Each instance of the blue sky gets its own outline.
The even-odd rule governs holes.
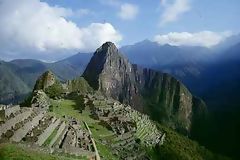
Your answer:
[[[216,45],[231,35],[239,33],[240,27],[239,15],[240,15],[240,0],[87,0],[0,0],[0,59],[9,60],[19,58],[33,58],[50,61],[61,59],[79,52],[92,52],[103,43],[106,41],[112,41],[119,46],[131,44],[147,39],[158,42],[159,44],[182,45],[210,47]]]
[[[205,30],[213,31],[216,32],[231,31],[234,33],[238,33],[240,29],[240,23],[239,19],[240,13],[240,0],[189,0],[190,8],[189,10],[179,15],[177,19],[162,26],[158,26],[161,20],[161,15],[164,11],[164,8],[161,4],[161,0],[119,0],[119,5],[126,3],[132,4],[138,6],[138,13],[134,19],[130,20],[123,20],[118,16],[119,8],[117,5],[111,5],[111,1],[118,1],[116,0],[105,0],[104,4],[102,0],[88,0],[90,1],[82,0],[44,0],[52,6],[56,5],[67,8],[71,8],[72,10],[87,9],[91,10],[94,14],[86,15],[79,18],[70,18],[80,26],[85,26],[93,22],[104,22],[104,20],[112,24],[116,29],[120,31],[123,36],[123,40],[121,44],[129,44],[146,39],[151,39],[157,34],[166,34],[170,32],[199,32]],[[166,0],[170,3],[174,3],[174,0]]]

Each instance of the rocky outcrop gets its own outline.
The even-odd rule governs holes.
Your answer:
[[[55,83],[56,83],[56,78],[54,74],[50,71],[47,71],[41,75],[36,82],[34,89],[35,90],[42,90],[40,89],[44,90],[51,86]]]
[[[57,99],[62,98],[71,93],[80,93],[82,94],[91,93],[94,91],[89,85],[87,81],[82,77],[78,77],[72,80],[69,80],[65,83],[61,83],[51,71],[48,71],[41,75],[36,82],[34,89],[30,97],[30,104],[33,106],[40,106],[42,107],[49,106],[49,98]]]
[[[62,96],[62,95],[65,91],[62,84],[60,82],[56,77],[51,71],[46,71],[48,72],[42,73],[44,74],[40,76],[36,82],[34,89],[35,90],[33,91],[42,90],[51,98],[58,98]]]
[[[76,92],[84,94],[91,92],[93,92],[93,90],[89,85],[87,81],[82,77],[78,77],[78,78],[71,80],[67,81],[64,85],[67,91],[67,92],[72,93],[72,92]]]
[[[48,109],[51,104],[51,103],[49,98],[43,90],[37,90],[33,92],[31,102],[31,107],[35,107],[46,108]]]
[[[83,74],[83,76],[88,82],[90,86],[96,90],[100,91],[107,96],[116,99],[125,104],[129,104],[139,111],[149,114],[152,118],[184,133],[189,133],[195,112],[194,111],[200,106],[205,108],[205,104],[201,101],[196,101],[197,98],[194,97],[182,83],[171,76],[167,74],[148,69],[142,68],[136,65],[132,65],[119,51],[114,44],[110,42],[107,42],[97,49]]]
[[[136,81],[136,76],[134,72],[134,68],[132,64],[121,54],[119,52],[115,45],[111,42],[107,42],[97,49],[89,63],[84,73],[83,72],[83,77],[87,80],[90,86],[94,89],[103,92],[106,96],[111,97],[125,103],[130,104],[136,104],[137,100],[134,100],[134,98],[139,99],[139,90]]]

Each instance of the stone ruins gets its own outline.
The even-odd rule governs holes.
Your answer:
[[[107,98],[102,97],[104,96],[98,95],[93,95],[87,94],[89,95],[85,95],[84,100],[85,105],[90,107],[94,118],[101,121],[101,124],[106,127],[110,130],[114,132],[115,136],[113,138],[109,136],[109,142],[105,141],[106,145],[110,145],[112,149],[114,154],[120,156],[120,159],[146,159],[146,154],[144,150],[140,145],[140,143],[146,146],[162,145],[164,141],[166,135],[158,130],[157,127],[153,121],[149,119],[149,117],[134,110],[129,106],[124,105],[117,101]]]
[[[49,113],[50,100],[44,92],[40,90],[35,92],[31,102],[32,106],[30,107],[21,107],[17,105],[0,105],[0,143],[8,142],[17,144],[25,147],[29,147],[38,150],[59,155],[69,155],[79,157],[86,157],[93,160],[100,160],[100,156],[97,149],[94,139],[87,123],[79,121],[69,116],[60,117],[56,117]],[[159,131],[155,124],[148,116],[136,111],[129,106],[122,104],[118,101],[95,94],[88,94],[84,95],[78,95],[83,97],[85,107],[89,107],[93,118],[99,121],[99,124],[105,127],[113,133],[106,138],[100,139],[100,143],[111,148],[112,153],[121,159],[136,160],[144,160],[148,158],[144,146],[149,147],[153,147],[157,145],[162,145],[166,137],[165,133]],[[105,157],[101,157],[102,159],[106,159]]]
[[[13,143],[20,144],[26,147],[30,146],[29,147],[51,153],[59,154],[63,154],[77,156],[86,157],[93,160],[100,160],[99,155],[93,138],[92,137],[91,132],[84,122],[85,126],[81,126],[78,121],[70,117],[66,120],[55,117],[48,114],[44,107],[31,107],[31,108],[16,106],[7,106],[1,105],[0,108],[0,143],[8,142]]]

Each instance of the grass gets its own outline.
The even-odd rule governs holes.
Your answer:
[[[72,157],[68,157],[53,155],[48,154],[40,152],[38,152],[28,148],[29,149],[25,149],[22,147],[18,146],[14,144],[0,144],[0,159],[3,160],[78,160],[86,160],[86,158],[80,158],[78,157],[77,159]]]
[[[118,159],[112,153],[111,149],[107,146],[101,143],[101,140],[107,139],[108,141],[108,137],[113,135],[113,132],[110,131],[106,128],[99,124],[99,121],[92,118],[91,115],[90,109],[87,107],[82,110],[80,113],[81,103],[79,99],[72,100],[66,99],[62,100],[52,100],[52,112],[49,113],[57,117],[64,119],[63,116],[70,116],[77,119],[77,120],[86,122],[88,125],[92,133],[93,138],[96,142],[97,147],[99,151],[100,156],[101,156],[110,160]],[[86,129],[83,123],[82,122],[82,126]]]
[[[145,150],[148,154],[152,160],[156,160],[161,159],[161,160],[168,159],[174,159],[178,160],[185,159],[183,160],[191,159],[195,159],[199,160],[204,159],[208,160],[219,159],[228,159],[225,157],[223,157],[213,154],[197,143],[181,135],[170,129],[159,124],[158,128],[166,134],[166,139],[163,145],[159,147],[145,148]],[[109,146],[102,143],[102,141],[108,141],[108,144],[111,144],[115,142],[114,139],[116,137],[113,132],[104,127],[100,125],[98,120],[94,120],[91,116],[90,108],[86,107],[80,114],[80,100],[52,100],[52,112],[48,113],[63,119],[66,119],[62,116],[70,116],[77,119],[81,121],[85,121],[88,125],[92,133],[92,135],[95,141],[100,155],[103,159],[112,160],[119,159],[117,156],[113,155],[112,151]],[[20,147],[12,144],[0,144],[0,160],[73,160],[77,157],[66,157],[54,155],[47,154],[34,151],[28,149],[27,151]],[[139,135],[144,135],[148,128],[141,128],[138,132]],[[44,144],[48,144],[54,136],[56,131],[54,131]],[[83,128],[85,126],[82,124]]]
[[[112,154],[111,150],[105,145],[102,144],[97,142],[97,148],[98,148],[100,152],[100,156],[104,157],[104,159],[111,160],[117,160],[118,158]]]
[[[193,160],[191,159],[198,160],[228,160],[229,158],[219,155],[213,153],[208,150],[202,146],[200,146],[197,142],[193,141],[182,135],[177,133],[171,129],[167,128],[162,125],[158,124],[159,129],[165,132],[167,136],[166,137],[163,145],[158,148],[156,148],[155,152],[155,156],[157,153],[159,159],[165,160],[170,159],[176,159]],[[152,155],[154,155],[154,152],[152,152]]]
[[[81,112],[83,113],[80,113],[80,107],[79,110],[76,101],[72,100],[65,100],[61,99],[63,100],[52,100],[53,107],[52,108],[52,112],[56,117],[63,118],[63,116],[70,116],[77,119],[81,121],[85,121],[87,123],[95,123],[95,120],[91,118],[90,117],[90,110],[86,108],[86,109]]]
[[[44,143],[44,144],[42,145],[47,146],[52,142],[50,141],[56,136],[58,128],[56,128],[53,132],[47,139]]]

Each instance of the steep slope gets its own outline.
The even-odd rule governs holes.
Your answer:
[[[210,109],[217,110],[231,110],[240,109],[239,99],[240,97],[238,93],[240,88],[239,82],[240,78],[240,72],[237,70],[240,66],[240,43],[231,47],[227,50],[221,53],[215,61],[209,64],[205,64],[205,69],[200,73],[199,78],[187,77],[186,85],[188,85],[194,93],[200,96],[207,102]]]
[[[75,55],[67,58],[63,60],[50,64],[48,64],[48,68],[54,72],[60,79],[65,81],[66,80],[70,80],[76,78],[76,77],[81,75],[84,71],[89,61],[92,56],[92,54],[90,53],[79,53]]]
[[[52,71],[60,81],[65,81],[73,79],[78,76],[80,76],[83,72],[92,55],[89,53],[78,53],[78,54],[57,62],[51,63],[47,63],[36,60],[28,59],[19,59],[8,62],[1,61],[2,66],[1,67],[1,77],[2,75],[1,81],[8,81],[1,84],[2,88],[0,91],[1,98],[0,103],[14,103],[18,101],[22,101],[30,92],[34,87],[36,81],[38,77],[48,70]]]
[[[114,98],[124,103],[129,104],[139,111],[150,114],[154,120],[157,120],[167,125],[184,133],[189,133],[191,128],[192,120],[195,114],[194,112],[195,108],[201,107],[206,108],[202,101],[192,96],[188,89],[177,80],[169,75],[154,71],[155,70],[141,68],[136,65],[132,65],[119,51],[114,44],[110,42],[107,42],[97,49],[83,74],[83,76],[94,89],[100,91],[107,96]]]
[[[224,109],[240,108],[238,102],[239,97],[237,93],[239,89],[239,78],[240,80],[239,71],[235,68],[239,68],[240,62],[239,50],[240,52],[239,34],[228,38],[212,49],[208,49],[201,47],[189,47],[179,46],[179,47],[167,45],[158,45],[157,43],[146,40],[130,46],[125,46],[120,49],[129,58],[131,62],[144,66],[147,66],[153,69],[168,73],[181,80],[190,90],[193,94],[202,97],[211,109],[219,109],[219,106],[229,106]]]
[[[192,84],[191,88],[203,98],[207,104],[210,112],[212,116],[209,127],[205,131],[207,136],[203,137],[199,134],[197,136],[197,140],[202,144],[217,152],[223,153],[229,156],[235,157],[235,159],[240,159],[239,146],[240,140],[239,136],[240,132],[240,96],[239,92],[240,88],[240,74],[239,70],[240,66],[240,43],[231,47],[227,51],[222,52],[218,60],[213,63],[206,66],[207,69],[200,75],[199,79],[192,79]],[[218,142],[221,141],[221,143]]]
[[[153,122],[145,115],[138,112],[111,99],[105,98],[99,94],[90,90],[85,93],[72,96],[66,96],[60,100],[51,100],[52,104],[51,112],[61,117],[69,116],[73,116],[74,120],[79,119],[87,122],[93,134],[93,138],[96,139],[98,149],[101,157],[109,159],[121,159],[117,156],[126,156],[138,154],[139,150],[130,146],[137,143],[144,145],[144,139],[149,141],[148,136],[150,137],[160,131],[160,133],[164,133],[165,137],[161,144],[161,145],[150,145],[151,144],[155,142],[157,137],[150,138],[150,144],[149,142],[150,147],[146,146],[139,156],[146,154],[149,158],[148,159],[198,159],[227,159],[227,158],[214,154],[202,146],[195,142],[158,123]],[[137,127],[136,136],[139,136],[138,141],[128,137],[130,135],[136,132],[126,133],[125,134],[128,138],[127,142],[125,138],[121,139],[121,138],[126,136],[117,136],[115,139],[115,132],[113,135],[111,128],[104,123],[100,123],[93,118],[104,116],[106,121],[109,114],[110,118],[113,115],[118,116],[124,119],[123,117],[133,119],[136,123]],[[45,92],[56,84],[56,78],[52,72],[48,71],[41,75],[38,79],[35,86],[35,90],[45,90]],[[73,92],[78,92],[87,87],[89,87],[86,81],[85,81],[82,76],[65,84],[68,89],[67,91],[69,94]],[[41,101],[40,106],[43,106],[43,102],[47,101],[45,97],[42,94],[40,98],[38,97],[38,101]],[[102,114],[101,109],[108,110],[107,114]],[[110,126],[114,127],[115,123],[112,123]],[[118,154],[113,154],[116,149]],[[121,124],[117,124],[119,128],[121,128]],[[33,103],[34,106],[39,103]],[[156,129],[153,134],[153,128]],[[121,145],[123,142],[126,146]],[[107,131],[104,127],[108,127]],[[124,150],[125,147],[129,149]],[[71,100],[65,98],[71,98]],[[113,145],[116,148],[112,148]],[[119,152],[123,150],[125,152]],[[96,108],[101,108],[100,110]]]
[[[41,75],[36,82],[34,89],[35,90],[45,90],[53,85],[57,82],[55,75],[50,71],[47,71]]]
[[[51,98],[61,97],[62,93],[64,93],[64,89],[63,86],[54,74],[50,71],[47,71],[41,75],[36,82],[35,86],[34,87],[34,91],[41,90],[42,90]]]
[[[33,91],[42,90],[51,98],[58,98],[63,97],[63,93],[67,94],[72,93],[82,93],[80,94],[92,93],[93,91],[93,90],[89,85],[86,80],[82,77],[78,77],[72,80],[68,80],[67,82],[62,83],[58,80],[56,75],[52,72],[50,70],[45,72],[37,79]]]
[[[20,59],[14,60],[10,62],[9,63],[14,66],[14,71],[29,87],[33,88],[36,81],[39,76],[48,70],[50,70],[55,73],[59,80],[64,81],[72,79],[82,74],[86,66],[90,59],[91,55],[90,53],[79,53],[75,55],[59,61],[52,63],[46,63],[38,60],[24,59]]]
[[[33,88],[35,83],[37,79],[41,74],[47,70],[47,68],[46,63],[37,60],[25,59],[21,59],[17,60],[10,61],[9,64],[14,66],[14,70],[13,70],[15,74],[19,76],[25,83],[25,84],[31,88]]]
[[[0,61],[0,102],[3,103],[13,103],[18,102],[18,100],[27,95],[31,90],[17,75],[16,76],[14,72],[12,72],[11,66],[7,65],[9,64],[2,61]]]
[[[240,34],[236,34],[234,35],[233,35],[227,38],[223,41],[218,44],[219,45],[214,46],[214,49],[219,52],[221,52],[227,50],[233,46],[239,43],[240,41]]]
[[[189,76],[197,77],[204,68],[200,65],[202,61],[206,62],[214,58],[211,54],[212,50],[202,47],[179,46],[164,45],[160,45],[156,42],[148,41],[150,40],[144,40],[146,41],[139,42],[133,45],[125,46],[119,49],[130,59],[131,63],[137,64],[144,67],[151,68],[165,72],[182,79]]]

